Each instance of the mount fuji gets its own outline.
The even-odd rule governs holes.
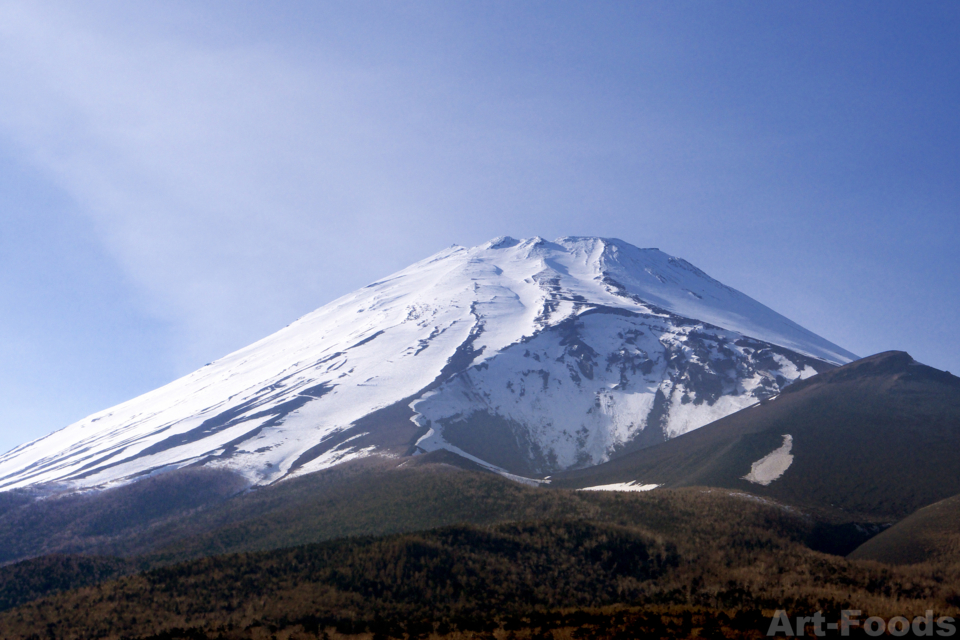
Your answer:
[[[405,456],[445,449],[507,475],[534,477],[590,466],[681,435],[775,395],[792,382],[852,361],[856,356],[803,328],[747,296],[715,280],[687,262],[654,249],[640,249],[618,239],[568,237],[549,242],[537,237],[524,240],[502,237],[473,248],[454,246],[326,305],[272,335],[158,389],[91,416],[0,456],[0,491],[28,487],[57,491],[113,486],[167,470],[197,465],[236,471],[251,485],[267,484],[366,456]]]

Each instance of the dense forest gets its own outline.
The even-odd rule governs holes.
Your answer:
[[[829,618],[847,607],[882,616],[921,614],[929,608],[945,615],[957,612],[960,565],[942,563],[898,568],[873,562],[854,562],[810,548],[825,537],[823,524],[794,509],[734,492],[699,488],[641,494],[574,492],[529,489],[478,473],[430,470],[396,475],[398,485],[383,480],[383,496],[392,496],[401,487],[421,496],[447,486],[446,495],[466,510],[472,502],[494,522],[450,525],[421,531],[373,536],[349,536],[321,542],[183,560],[201,547],[239,541],[247,531],[258,546],[273,547],[260,519],[243,527],[235,523],[201,542],[184,539],[165,550],[112,565],[106,560],[86,565],[62,556],[61,584],[74,590],[51,589],[48,596],[0,613],[0,637],[12,639],[258,639],[299,640],[329,638],[493,638],[762,637],[776,608],[785,608],[793,615],[822,611]],[[352,517],[346,502],[332,502],[325,511],[332,526],[351,528],[351,517],[363,520],[372,514],[361,503]],[[500,500],[513,505],[516,518],[497,522],[494,512]],[[86,581],[69,585],[69,562]],[[117,578],[134,564],[147,570]],[[380,520],[390,520],[392,512],[384,507]],[[0,571],[8,577],[18,564]]]

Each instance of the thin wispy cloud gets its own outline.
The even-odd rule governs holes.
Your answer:
[[[353,99],[377,80],[368,73],[341,68],[298,68],[275,52],[251,47],[208,48],[194,43],[157,38],[132,41],[114,38],[61,9],[44,11],[6,5],[2,17],[3,131],[80,203],[82,210],[95,218],[104,240],[138,284],[147,288],[159,314],[176,313],[192,333],[222,335],[226,344],[232,343],[227,319],[256,304],[267,327],[290,315],[290,303],[277,283],[296,278],[298,286],[311,286],[299,271],[318,266],[309,256],[339,249],[322,241],[348,218],[369,215],[363,168],[364,125],[355,121]],[[286,254],[285,260],[269,259],[277,251]]]
[[[843,347],[860,354],[901,345],[932,364],[949,332],[938,322],[956,310],[956,296],[932,285],[947,280],[951,239],[957,236],[955,127],[952,123],[951,12],[932,5],[923,15],[891,10],[865,25],[856,7],[831,7],[829,20],[799,7],[660,4],[595,6],[557,3],[287,3],[284,10],[255,4],[0,2],[0,163],[7,162],[11,180],[33,181],[16,203],[17,211],[37,210],[37,228],[19,216],[32,242],[44,243],[42,224],[79,229],[75,248],[64,238],[43,245],[35,258],[63,270],[81,253],[94,262],[90,296],[108,318],[128,314],[108,369],[125,370],[124,349],[156,359],[143,345],[163,344],[151,383],[127,389],[138,393],[264,336],[328,301],[454,243],[475,244],[498,235],[607,235],[678,254]],[[104,330],[101,315],[81,316],[53,292],[22,319],[13,304],[0,319],[23,342],[0,351],[12,363],[0,381],[18,384],[17,397],[42,386],[71,343],[78,371]],[[29,275],[37,266],[14,255],[8,296],[48,286]],[[916,312],[931,326],[915,349],[894,339],[909,331]],[[24,332],[31,318],[60,318],[52,326]],[[861,330],[866,317],[890,318],[872,334]],[[903,290],[905,303],[891,306],[887,289]],[[57,349],[45,346],[52,331],[63,337]],[[41,433],[63,425],[36,420]],[[27,399],[16,420],[31,413]],[[104,407],[77,401],[88,412]]]
[[[295,52],[267,46],[204,43],[157,33],[124,34],[103,15],[77,16],[60,5],[57,9],[4,5],[2,21],[4,98],[0,112],[3,132],[80,204],[80,210],[94,218],[103,241],[145,295],[155,313],[184,325],[184,335],[203,354],[221,354],[281,325],[313,307],[303,307],[311,288],[317,304],[441,246],[434,237],[424,238],[404,215],[416,206],[417,183],[438,178],[412,166],[414,155],[426,156],[443,125],[436,117],[429,132],[409,126],[411,120],[430,119],[427,110],[399,84],[398,71],[328,63],[315,54],[307,67],[293,59]],[[377,249],[408,239],[423,241],[398,259]],[[465,146],[478,136],[466,125],[458,134]],[[474,145],[475,153],[495,155],[481,145]]]

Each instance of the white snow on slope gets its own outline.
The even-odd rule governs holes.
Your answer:
[[[718,342],[694,344],[690,334],[706,332],[701,325],[685,326],[600,312],[578,317],[576,337],[582,349],[590,349],[597,355],[586,365],[570,356],[570,333],[545,331],[522,343],[508,347],[479,367],[472,368],[411,404],[425,426],[443,425],[443,429],[434,428],[417,443],[422,449],[452,448],[458,441],[455,436],[476,427],[468,421],[477,414],[488,421],[491,414],[521,429],[534,449],[527,456],[541,455],[540,472],[599,463],[608,459],[610,452],[626,446],[644,429],[662,425],[650,424],[658,393],[668,399],[663,411],[668,416],[662,427],[666,438],[675,437],[754,404],[769,376],[766,370],[750,369],[750,346],[737,345],[738,333],[716,330],[708,332]],[[692,379],[675,376],[678,357],[686,358],[688,366],[707,365],[722,360],[733,364],[720,381],[723,394],[707,403]],[[774,353],[777,372],[790,381],[811,376],[815,371],[807,366],[801,369]],[[506,465],[506,460],[494,457],[498,452],[489,454],[487,461]]]
[[[154,470],[200,463],[236,469],[254,483],[269,483],[292,473],[306,473],[366,454],[403,454],[400,446],[371,443],[378,436],[348,431],[362,417],[405,399],[427,413],[412,416],[422,423],[449,416],[437,407],[458,411],[449,394],[465,375],[481,377],[476,367],[457,377],[451,377],[473,365],[506,368],[515,378],[530,368],[516,359],[533,343],[545,353],[562,342],[552,331],[566,321],[582,318],[586,339],[607,344],[620,315],[588,316],[590,310],[611,309],[644,316],[644,329],[658,322],[663,330],[646,331],[634,356],[668,348],[672,339],[679,350],[691,329],[673,316],[703,320],[728,333],[731,340],[744,335],[834,364],[846,363],[855,357],[736,291],[717,282],[690,265],[654,249],[639,249],[621,241],[596,238],[526,239],[500,238],[475,248],[452,247],[316,310],[276,333],[161,388],[101,412],[0,456],[0,490],[43,483],[79,488],[124,480]],[[664,381],[650,377],[650,387],[618,388],[612,378],[600,381],[617,398],[598,410],[608,417],[586,426],[606,433],[586,435],[592,445],[556,452],[560,466],[583,450],[597,463],[644,425],[639,419]],[[745,406],[736,396],[774,375],[756,371],[729,384],[741,385],[711,404],[682,402],[680,393],[671,395],[670,436]],[[561,430],[542,429],[545,446],[561,439],[562,411],[581,410],[585,398],[598,403],[595,384],[567,406],[556,397],[535,403],[532,386],[526,400],[504,410],[513,420],[543,424],[543,417]],[[772,365],[786,381],[811,375],[813,370],[786,360]],[[491,377],[479,385],[497,386]],[[446,446],[442,436],[433,446]]]
[[[641,484],[637,481],[631,481],[631,482],[592,486],[579,489],[581,491],[611,491],[634,492],[644,492],[652,490],[660,486],[657,484]]]
[[[742,478],[754,484],[767,486],[781,477],[792,464],[794,457],[791,453],[793,440],[791,435],[787,434],[783,436],[783,445],[752,464],[751,471]]]

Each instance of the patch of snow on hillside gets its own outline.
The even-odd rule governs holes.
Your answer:
[[[791,453],[793,440],[791,435],[785,433],[782,446],[752,464],[750,472],[742,478],[754,484],[767,486],[781,477],[792,464],[794,457]]]
[[[643,492],[652,490],[660,486],[659,484],[640,484],[638,480],[624,483],[616,483],[582,488],[581,491],[613,491],[636,492]]]

